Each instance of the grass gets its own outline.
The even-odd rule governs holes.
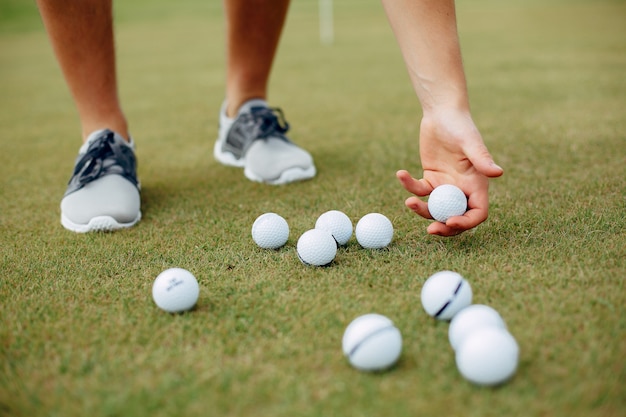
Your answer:
[[[210,156],[223,89],[223,22],[219,6],[202,1],[117,3],[120,91],[138,146],[144,220],[134,229],[114,234],[74,235],[60,227],[58,206],[79,141],[76,114],[32,3],[5,1],[0,38],[0,139],[4,150],[0,172],[1,249],[0,415],[15,416],[367,416],[463,415],[468,416],[620,416],[626,411],[626,294],[623,283],[626,270],[626,146],[626,30],[622,22],[626,7],[621,1],[459,2],[459,22],[474,115],[489,147],[506,174],[491,184],[491,218],[472,232],[450,239],[427,236],[427,223],[403,207],[404,193],[393,176],[398,168],[419,172],[417,145],[419,109],[386,19],[378,2],[336,2],[336,42],[331,47],[319,44],[315,1],[294,2],[273,75],[271,101],[285,108],[295,139],[314,154],[320,172],[316,181],[276,188],[247,182],[240,171],[220,166]],[[472,284],[475,302],[489,304],[501,313],[521,347],[521,363],[514,379],[496,390],[474,387],[459,376],[447,338],[447,324],[432,321],[422,310],[418,295],[426,277],[441,268],[460,271]],[[317,216],[328,209],[344,210],[354,221],[374,210],[388,215],[397,229],[393,244],[385,251],[363,251],[353,239],[329,269],[303,267],[295,255],[296,238],[313,225]],[[383,374],[362,374],[349,367],[340,352],[341,336],[350,319],[372,311],[390,316],[404,335],[404,351],[397,367]],[[149,293],[157,273],[173,265],[187,268],[197,276],[202,290],[196,311],[171,316],[157,310]],[[267,211],[282,213],[292,230],[288,245],[279,251],[257,249],[248,233],[256,216]]]

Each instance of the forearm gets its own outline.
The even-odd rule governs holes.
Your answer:
[[[398,42],[415,91],[420,101],[425,114],[444,108],[465,111],[469,109],[465,76],[463,68],[457,29],[454,0],[382,0],[387,15]]]

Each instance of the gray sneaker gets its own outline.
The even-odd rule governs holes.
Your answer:
[[[222,107],[220,115],[220,122],[218,138],[214,147],[214,157],[224,165],[239,167],[243,167],[245,175],[249,180],[275,185],[310,179],[316,175],[316,169],[312,157],[308,152],[291,142],[285,134],[289,128],[280,109],[276,108],[270,108],[264,100],[254,99],[243,104],[235,118],[226,117],[226,102]]]
[[[137,179],[136,170],[137,166],[133,141],[129,144],[120,136],[109,130],[100,130],[91,134],[79,151],[74,170],[61,204],[61,223],[67,229],[80,233],[95,231],[111,231],[134,226],[141,219],[140,202],[140,185]]]

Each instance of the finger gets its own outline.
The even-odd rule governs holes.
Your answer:
[[[488,177],[500,177],[503,173],[503,169],[495,163],[491,155],[485,145],[481,142],[479,143],[473,143],[464,150],[467,157],[478,172]]]
[[[454,216],[447,220],[446,225],[452,228],[462,230],[467,230],[477,226],[488,218],[488,194],[487,190],[480,190],[471,194],[468,199],[468,211],[462,216]]]
[[[471,209],[462,216],[456,216],[449,218],[446,224],[449,227],[463,231],[468,230],[477,226],[481,223],[485,221],[487,217],[487,210],[481,209]]]
[[[439,222],[432,222],[427,229],[427,232],[430,234],[448,237],[454,236],[466,231],[462,229],[458,229],[451,227],[446,224]]]
[[[409,172],[405,170],[401,170],[396,173],[396,175],[403,187],[408,191],[418,196],[425,196],[430,194],[433,190],[433,186],[429,182],[424,179],[416,180],[418,179],[413,178]]]
[[[433,219],[428,209],[427,203],[416,197],[410,197],[406,199],[405,204],[407,207],[419,215],[427,219]]]
[[[451,217],[446,223],[438,222],[433,222],[427,229],[428,233],[443,236],[455,236],[473,228],[482,222],[479,215],[474,218],[470,218],[471,214],[468,215],[469,211],[466,215]]]

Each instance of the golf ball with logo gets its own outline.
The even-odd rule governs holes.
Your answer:
[[[357,241],[363,248],[370,249],[379,249],[384,248],[389,245],[393,237],[393,226],[390,220],[382,214],[378,213],[369,213],[361,218],[358,222],[355,229],[355,233]]]
[[[165,311],[172,313],[176,313],[189,310],[194,307],[197,302],[199,295],[199,286],[197,281],[193,274],[186,270],[181,268],[170,268],[160,273],[153,283],[152,292],[153,299],[158,307]]]
[[[349,324],[344,333],[342,340],[342,350],[352,366],[362,371],[377,371],[384,370],[395,364],[400,356],[402,348],[402,337],[400,332],[389,318],[379,314],[371,314],[360,315]]]
[[[437,221],[445,223],[450,217],[463,215],[467,210],[467,198],[461,189],[451,184],[437,186],[431,193],[428,200],[428,209],[432,217]]]
[[[265,213],[258,217],[253,224],[251,233],[254,241],[260,247],[266,249],[277,249],[285,245],[289,236],[289,227],[287,221],[279,215],[275,213]]]
[[[330,264],[335,258],[337,251],[337,243],[331,233],[325,230],[319,229],[311,229],[302,234],[297,243],[297,254],[302,263],[313,266],[325,266]]]
[[[331,210],[320,215],[315,224],[315,228],[329,231],[333,236],[339,246],[346,245],[352,235],[353,227],[351,220],[345,213],[337,210]]]
[[[458,273],[451,271],[440,271],[429,277],[424,284],[421,291],[421,299],[424,310],[431,316],[440,320],[450,320],[458,312],[471,304],[472,298],[472,291],[468,282]]]

